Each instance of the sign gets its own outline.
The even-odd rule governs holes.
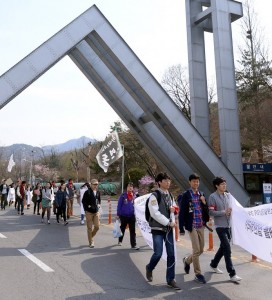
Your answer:
[[[272,203],[268,204],[260,205],[255,207],[249,208],[243,208],[240,204],[234,197],[230,195],[231,201],[232,212],[231,217],[231,223],[232,231],[233,243],[240,246],[250,253],[265,261],[272,263]]]
[[[263,202],[264,204],[271,203],[272,203],[272,184],[270,183],[263,183]]]
[[[121,157],[123,156],[123,152],[122,147],[119,140],[118,133],[114,131],[106,138],[100,150],[96,156],[96,158],[100,167],[105,171],[103,172],[107,172],[109,166]]]
[[[272,172],[272,164],[268,163],[259,163],[253,164],[247,163],[243,163],[243,172]]]

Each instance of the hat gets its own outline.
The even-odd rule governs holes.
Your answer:
[[[91,184],[98,184],[98,180],[96,179],[92,179],[91,182]]]

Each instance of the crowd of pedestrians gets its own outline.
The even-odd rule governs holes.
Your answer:
[[[186,229],[191,241],[192,253],[183,258],[184,273],[189,275],[192,263],[194,274],[194,281],[205,285],[206,280],[201,270],[200,257],[203,252],[205,243],[204,231],[211,216],[214,220],[215,228],[220,241],[220,246],[209,266],[212,272],[219,274],[224,272],[218,268],[220,260],[224,257],[227,271],[231,281],[238,282],[242,279],[237,275],[231,259],[231,248],[230,244],[231,236],[230,217],[232,212],[229,194],[226,188],[226,179],[217,176],[213,181],[214,191],[208,198],[199,190],[200,178],[197,174],[191,174],[188,181],[189,187],[185,192],[179,195],[177,204],[169,190],[171,183],[170,176],[166,173],[159,173],[155,179],[158,188],[151,193],[146,206],[149,211],[148,223],[150,227],[153,243],[153,253],[146,267],[146,277],[148,281],[153,281],[153,272],[160,260],[165,246],[167,256],[166,283],[171,288],[179,290],[175,277],[175,268],[176,260],[175,256],[173,228],[177,226],[178,221],[180,234],[184,235]],[[93,179],[88,183],[84,183],[77,192],[73,180],[69,179],[67,183],[63,181],[57,186],[55,182],[48,182],[43,187],[39,182],[33,188],[24,181],[18,180],[17,184],[8,185],[4,179],[0,185],[1,203],[1,210],[5,210],[6,206],[14,206],[18,214],[24,215],[24,208],[30,209],[33,202],[33,214],[41,215],[41,222],[50,224],[52,206],[57,224],[63,220],[64,226],[68,225],[68,220],[73,214],[73,206],[74,198],[77,197],[80,208],[80,224],[84,225],[86,221],[88,243],[90,248],[95,248],[94,239],[100,227],[101,196],[98,187],[98,179]],[[121,194],[118,200],[116,218],[120,223],[121,235],[118,240],[118,246],[122,246],[126,229],[129,228],[131,249],[139,250],[136,241],[136,231],[135,227],[136,221],[134,206],[134,200],[138,196],[134,191],[134,183],[128,182],[126,191]]]

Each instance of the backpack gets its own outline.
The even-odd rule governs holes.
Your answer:
[[[150,197],[153,195],[155,195],[157,199],[158,204],[160,204],[161,200],[161,194],[159,190],[155,190],[146,201],[145,206],[145,218],[147,222],[149,222],[151,217],[148,205]]]

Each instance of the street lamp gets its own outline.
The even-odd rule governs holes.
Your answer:
[[[29,177],[29,182],[32,187],[33,182],[32,177],[34,176],[32,175],[33,171],[32,173],[33,167],[33,161],[34,153],[37,151],[32,150],[31,153],[31,159],[30,161],[25,158],[24,160],[23,158],[23,161],[30,162],[30,166]]]

